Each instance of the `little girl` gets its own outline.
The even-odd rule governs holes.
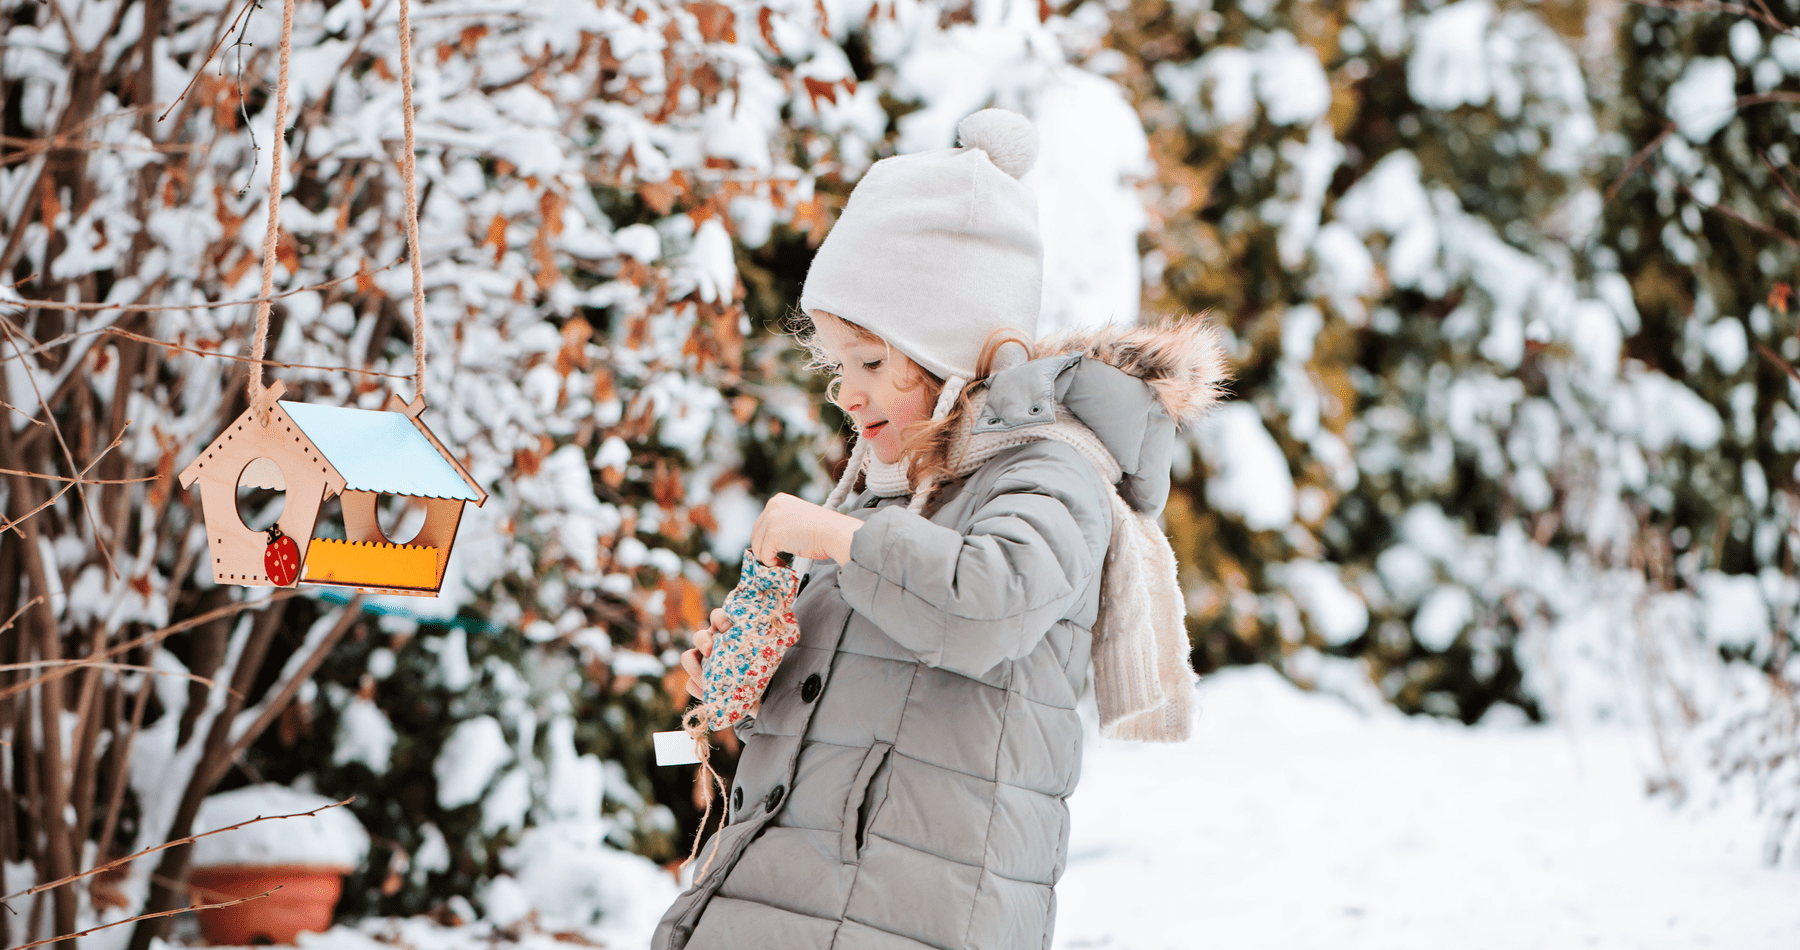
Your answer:
[[[769,683],[754,719],[747,720],[726,825],[707,843],[696,881],[665,914],[652,946],[693,950],[999,950],[1048,947],[1069,834],[1067,800],[1079,775],[1082,728],[1075,707],[1092,663],[1103,732],[1129,738],[1182,739],[1191,715],[1191,676],[1172,557],[1153,521],[1166,499],[1176,426],[1214,401],[1224,362],[1213,335],[1199,323],[1036,341],[1043,263],[1033,195],[1019,179],[1035,161],[1038,137],[1023,116],[990,109],[963,120],[960,147],[889,158],[870,168],[811,265],[802,295],[799,339],[835,378],[830,393],[859,436],[844,475],[824,506],[777,494],[754,523],[752,553],[766,564],[783,552],[814,561],[794,608],[801,636]],[[701,660],[727,622],[719,610],[684,660],[697,692]],[[849,513],[838,510],[860,480],[865,486]]]

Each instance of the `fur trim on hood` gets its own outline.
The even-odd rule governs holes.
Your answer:
[[[1230,366],[1218,328],[1203,315],[1149,325],[1112,326],[1057,335],[1037,342],[1037,357],[1078,355],[1099,360],[1149,384],[1168,415],[1179,423],[1191,426],[1223,399]]]

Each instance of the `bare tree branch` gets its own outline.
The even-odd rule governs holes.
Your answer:
[[[26,421],[30,422],[32,425],[42,427],[44,423],[34,418],[34,413],[30,413],[3,400],[0,400],[0,408],[11,410],[27,417]],[[2,363],[13,358],[11,357],[0,359]]]
[[[17,519],[10,520],[0,514],[0,533],[10,530],[16,530],[19,524],[52,505],[65,494],[78,485],[79,480],[68,484],[58,493]],[[80,477],[85,478],[105,455],[122,443],[124,431],[122,428],[119,435],[103,450],[95,456],[88,466],[80,472]],[[128,419],[126,426],[130,424]]]
[[[325,289],[390,269],[400,263],[401,258],[383,267],[267,296],[227,301],[208,301],[179,305],[138,305],[122,302],[93,302],[71,303],[34,299],[0,300],[0,305],[24,309],[41,309],[74,312],[99,312],[113,310],[128,312],[165,312],[250,306]],[[27,356],[78,336],[101,332],[124,333],[109,327],[64,335],[26,351]]]
[[[1609,204],[1624,184],[1667,140],[1675,132],[1675,126],[1671,123],[1649,143],[1635,153],[1608,188],[1605,197],[1604,204]]]
[[[1759,342],[1755,346],[1764,357],[1783,370],[1796,382],[1800,382],[1800,370],[1765,345]]]
[[[2,624],[0,624],[0,633],[3,633],[14,625],[20,616],[34,606],[43,601],[43,595],[37,595],[28,601],[19,608]]]
[[[1800,197],[1781,170],[1769,157],[1766,151],[1759,154],[1767,167],[1788,198],[1791,207],[1796,215],[1800,215]]]
[[[1778,32],[1800,34],[1800,29],[1779,20],[1767,6],[1758,0],[1755,8],[1743,4],[1716,0],[1630,0],[1638,5],[1684,12],[1716,13],[1737,15],[1758,21]]]
[[[108,570],[114,580],[121,580],[122,576],[118,570],[106,537],[107,531],[102,522],[95,514],[82,487],[82,482],[78,479],[71,483],[92,530],[94,543],[99,548]],[[56,439],[66,463],[71,471],[77,469],[73,454],[38,386],[35,373],[25,373],[26,377],[46,414],[46,421]],[[0,321],[0,331],[4,332],[16,352],[23,351],[9,321]]]
[[[127,664],[81,658],[72,660],[44,660],[0,665],[0,672],[37,669],[69,667],[116,671],[139,672],[164,676],[175,676],[210,687],[219,686],[213,679],[187,672],[161,669],[143,665]],[[49,673],[18,685],[27,689],[48,678]]]
[[[8,895],[0,899],[0,904],[57,888],[129,863],[139,858],[174,847],[192,843],[202,838],[235,830],[260,822],[314,816],[325,810],[345,806],[356,799],[351,797],[304,812],[281,815],[259,816],[226,827],[198,833],[160,844],[61,879],[44,883],[27,890]]]
[[[87,485],[122,484],[133,484],[156,480],[157,476],[150,476],[128,479],[83,479],[52,475],[20,470],[0,468],[0,475],[14,475],[51,481],[76,482]]]
[[[166,917],[182,913],[220,908],[268,897],[282,887],[278,886],[260,894],[228,901],[188,906],[153,913],[143,914],[87,929],[82,931],[48,938],[10,948],[7,950],[26,950],[58,941],[71,940],[102,930],[150,919]]]
[[[35,684],[60,677],[84,667],[103,662],[102,658],[115,656],[229,615],[245,610],[270,606],[297,593],[294,589],[281,589],[267,598],[235,602],[111,647],[99,656],[84,658],[58,668],[31,683],[15,685],[0,691],[1,701]]]
[[[231,24],[224,29],[212,48],[196,68],[192,77],[186,87],[157,119],[159,123],[166,119],[170,112],[185,99],[212,60],[223,46],[226,39],[251,9],[257,5],[257,0],[246,0]]]
[[[1683,184],[1678,187],[1700,209],[1719,214],[1744,226],[1800,247],[1800,238],[1785,233],[1767,224],[1755,220],[1724,205],[1708,204],[1699,200],[1688,186]]]
[[[230,753],[220,762],[218,778],[222,778],[233,762],[259,737],[292,700],[304,682],[308,681],[337,643],[361,615],[362,592],[358,592],[344,607],[342,613],[327,633],[309,646],[304,643],[297,655],[303,653],[305,657],[298,665],[282,670],[285,680],[279,693],[263,701],[259,706],[257,718],[239,734],[233,738]]]

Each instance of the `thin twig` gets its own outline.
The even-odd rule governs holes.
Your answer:
[[[19,518],[11,521],[0,515],[0,535],[9,530],[16,530],[19,524],[53,504],[69,491],[79,485],[79,481],[71,482],[55,495]],[[119,435],[91,461],[87,468],[80,471],[80,477],[84,478],[111,451],[122,443],[125,431],[123,427]],[[126,421],[126,427],[130,426],[130,420]]]
[[[234,602],[180,622],[110,647],[102,654],[85,658],[37,679],[37,683],[61,677],[85,665],[92,665],[142,646],[147,645],[223,617],[249,609],[268,606],[296,595],[294,589],[281,589],[267,598]],[[19,684],[0,691],[0,700],[6,699],[33,684]]]
[[[309,811],[282,815],[259,816],[225,827],[195,834],[163,843],[57,880],[38,885],[30,889],[12,894],[0,899],[1,903],[51,890],[93,875],[99,874],[149,855],[174,847],[192,843],[201,838],[239,829],[248,825],[265,821],[314,816],[325,810],[344,806],[355,800],[354,796],[343,800],[320,806]]]
[[[14,625],[19,617],[27,610],[36,605],[44,600],[44,596],[40,594],[34,597],[21,606],[2,624],[0,624],[0,633],[3,633]]]
[[[193,76],[182,92],[157,119],[159,123],[164,120],[173,109],[185,99],[212,60],[229,36],[232,30],[238,26],[238,21],[243,18],[250,8],[255,5],[256,0],[248,0],[231,23],[221,34],[218,40],[202,62],[197,67]]]
[[[1609,204],[1624,184],[1675,131],[1675,126],[1671,123],[1649,143],[1635,153],[1607,190],[1603,204]]]
[[[169,350],[212,358],[217,358],[246,363],[259,363],[266,367],[348,373],[394,379],[412,379],[410,375],[390,373],[361,368],[307,364],[295,364],[272,360],[258,360],[252,357],[221,352],[215,349],[192,347],[165,341],[109,326],[104,328],[67,334],[42,346],[49,347],[79,336],[104,333]],[[13,357],[0,358],[0,363],[9,362]]]
[[[1788,33],[1796,32],[1796,27],[1778,20],[1765,4],[1758,2],[1754,9],[1746,5],[1718,0],[1630,0],[1639,5],[1685,12],[1719,13],[1732,14],[1754,19],[1779,32]]]
[[[81,486],[82,482],[78,479],[71,483],[92,530],[94,543],[99,548],[109,572],[114,580],[122,580],[105,536],[106,528],[95,514]],[[38,386],[35,373],[25,373],[32,389],[46,413],[46,421],[55,436],[69,469],[73,471],[76,467],[72,452],[50,408]],[[0,331],[4,332],[15,352],[23,352],[10,322],[0,319]]]
[[[1679,190],[1691,200],[1700,209],[1717,213],[1750,228],[1795,245],[1800,245],[1800,238],[1785,233],[1769,225],[1750,218],[1724,205],[1710,205],[1699,200],[1687,185],[1678,183]]]
[[[1755,347],[1764,357],[1786,372],[1794,382],[1800,383],[1800,370],[1762,343],[1758,342]]]
[[[158,476],[150,476],[128,479],[83,479],[51,475],[20,470],[0,468],[0,475],[13,475],[44,480],[68,482],[78,481],[87,485],[118,484],[132,484],[155,480]]]
[[[244,39],[249,25],[249,15],[244,15],[237,39],[230,47],[238,53],[236,82],[240,111],[244,127],[249,135],[253,160],[252,167],[246,175],[245,183],[236,196],[242,198],[249,191],[254,179],[260,154],[260,147],[257,143],[247,110],[247,101],[243,86],[243,58],[242,47],[249,45]],[[261,7],[260,0],[249,0],[244,10],[247,14]],[[278,127],[273,134],[278,138],[285,136],[285,129]],[[220,75],[224,74],[224,61],[220,61]]]
[[[122,337],[172,350],[210,357],[277,368],[314,370],[332,372],[344,372],[395,379],[411,379],[408,375],[347,367],[336,367],[307,364],[293,364],[270,360],[187,347],[162,341],[126,331],[109,328],[108,332]]]
[[[220,908],[268,897],[277,890],[281,889],[282,885],[260,894],[228,901],[207,904],[191,905],[153,913],[144,914],[101,925],[75,933],[56,936],[8,948],[8,950],[26,950],[58,941],[71,940],[94,933],[98,931],[144,920],[166,917],[188,912]]]
[[[231,752],[220,764],[219,778],[223,778],[230,762],[239,758],[296,696],[303,683],[308,682],[337,643],[361,615],[361,606],[363,595],[360,591],[343,607],[344,611],[324,637],[319,640],[308,657],[293,673],[279,695],[264,703],[262,710],[255,721],[233,740]]]
[[[117,671],[140,672],[157,675],[180,677],[210,687],[220,687],[214,680],[191,672],[161,669],[143,665],[119,663],[81,658],[72,660],[43,660],[9,664],[0,664],[0,671],[6,672],[36,669],[55,669],[65,667],[77,667]],[[28,680],[20,685],[28,688],[47,679],[47,675]],[[227,693],[236,693],[228,687],[224,687]]]
[[[0,299],[0,305],[22,309],[38,309],[83,312],[97,312],[117,309],[122,312],[167,312],[252,306],[281,299],[303,293],[321,290],[387,270],[400,262],[401,258],[396,258],[393,262],[382,267],[312,285],[305,286],[269,296],[227,301],[212,301],[181,305],[140,305],[118,302],[92,303],[67,303],[50,300],[28,299],[10,300]],[[101,332],[97,329],[60,337],[27,352],[38,352],[43,348],[84,333]]]
[[[0,399],[0,408],[11,410],[25,416],[32,425],[42,427],[44,423],[34,418],[35,413],[29,413],[21,408],[12,405]],[[0,360],[1,363],[10,360],[10,357],[4,360]]]
[[[1769,158],[1767,152],[1763,151],[1758,154],[1763,160],[1789,200],[1791,206],[1796,214],[1800,216],[1800,197],[1776,164]]]
[[[131,143],[113,142],[83,138],[75,138],[60,135],[49,138],[32,138],[0,136],[0,145],[16,149],[0,157],[0,165],[14,164],[32,159],[39,154],[55,151],[79,151],[154,154],[188,154],[204,151],[204,146],[188,143],[166,144],[152,142],[149,146]]]
[[[1609,204],[1623,185],[1676,130],[1676,124],[1671,122],[1652,141],[1637,152],[1609,187],[1603,204]],[[1734,112],[1748,106],[1781,102],[1800,102],[1800,92],[1772,91],[1737,98],[1731,106],[1708,113],[1701,113],[1700,117],[1721,112]],[[1646,5],[1665,5],[1660,3],[1647,3]]]

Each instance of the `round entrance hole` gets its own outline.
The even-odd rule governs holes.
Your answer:
[[[237,512],[244,525],[252,531],[265,531],[277,522],[285,508],[286,486],[285,479],[278,464],[267,458],[258,458],[251,461],[240,475],[236,491]]]
[[[407,545],[415,541],[426,519],[427,511],[425,500],[416,497],[379,494],[376,503],[376,513],[378,524],[384,537],[394,544]]]

